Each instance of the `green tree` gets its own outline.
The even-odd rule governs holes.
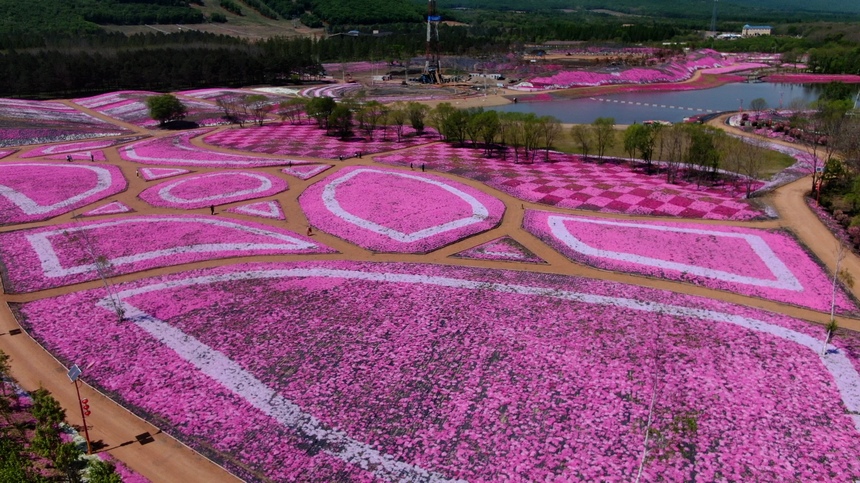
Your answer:
[[[484,154],[489,155],[494,142],[500,131],[501,125],[497,111],[491,110],[482,112],[479,116],[480,118],[480,137],[484,145]]]
[[[356,116],[359,123],[359,128],[365,132],[368,138],[372,140],[376,129],[386,116],[388,108],[378,101],[368,101],[359,109]]]
[[[262,126],[269,112],[273,110],[274,106],[267,96],[259,94],[251,94],[243,97],[242,101],[251,116],[253,122],[260,126]]]
[[[610,117],[609,118],[599,117],[592,122],[592,129],[594,133],[595,147],[599,161],[602,161],[607,149],[611,149],[614,145],[616,140],[615,131],[615,119]]]
[[[429,112],[428,116],[430,124],[437,129],[441,138],[447,138],[451,135],[447,130],[450,126],[448,120],[457,110],[454,106],[447,102],[444,102],[439,104]]]
[[[90,460],[88,467],[87,476],[89,483],[122,483],[122,479],[120,475],[116,473],[114,463],[109,462],[98,459]]]
[[[399,102],[391,105],[388,114],[388,120],[394,127],[397,137],[397,142],[401,142],[404,127],[408,119],[408,113],[404,104]]]
[[[423,134],[425,127],[426,118],[430,108],[427,106],[418,102],[411,101],[407,103],[407,110],[409,115],[409,119],[412,127],[418,135]]]
[[[578,124],[571,127],[570,135],[577,144],[585,160],[587,160],[594,140],[594,131],[587,125]]]
[[[328,128],[335,131],[341,139],[348,139],[352,134],[352,112],[349,107],[341,103],[336,105],[329,116],[328,123]]]
[[[320,128],[328,129],[329,119],[337,104],[333,98],[323,96],[325,97],[315,97],[308,101],[306,108],[307,115],[316,120]]]
[[[169,122],[184,119],[187,111],[186,106],[177,98],[171,94],[162,94],[164,95],[151,96],[146,99],[146,104],[149,110],[150,117],[163,125]]]
[[[661,126],[658,124],[645,125],[641,124],[632,124],[624,131],[624,145],[627,152],[632,154],[638,152],[640,157],[646,164],[646,170],[650,173],[652,169],[653,156],[657,145],[657,140]]]
[[[756,98],[751,100],[749,106],[752,111],[754,111],[757,120],[763,110],[767,109],[767,101],[763,98]]]

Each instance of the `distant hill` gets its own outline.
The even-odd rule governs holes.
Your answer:
[[[438,0],[438,6],[445,8],[475,8],[495,10],[522,10],[529,11],[549,9],[597,9],[641,15],[674,17],[678,18],[711,16],[714,1],[708,0],[688,0],[684,1],[670,0]],[[741,19],[745,13],[758,17],[764,13],[772,13],[781,17],[790,16],[798,16],[804,13],[823,13],[832,18],[833,14],[845,14],[860,15],[860,3],[856,0],[718,0],[718,13],[731,16],[735,20]],[[420,0],[413,0],[417,3],[427,3]]]

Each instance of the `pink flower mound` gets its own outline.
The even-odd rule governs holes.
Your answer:
[[[135,211],[123,203],[118,201],[114,201],[95,209],[85,212],[80,215],[85,217],[90,216],[125,213],[131,212]]]
[[[706,74],[716,75],[755,69],[770,67],[768,64],[753,62],[743,62],[723,67],[709,68],[703,69],[701,73]]]
[[[537,77],[530,79],[530,83],[537,88],[566,88],[578,86],[595,86],[613,84],[639,84],[679,82],[690,78],[696,70],[722,67],[728,61],[721,59],[719,53],[711,50],[702,50],[690,54],[682,58],[676,58],[663,65],[652,68],[633,68],[616,72],[564,71],[549,77]]]
[[[766,77],[764,81],[776,83],[827,83],[832,82],[855,83],[860,83],[860,75],[844,74],[773,74]]]
[[[108,139],[92,141],[85,141],[44,146],[29,151],[20,155],[21,158],[26,158],[65,154],[83,151],[87,152],[97,150],[140,139],[144,136],[137,136],[137,137],[114,139]],[[65,160],[65,155],[61,157]]]
[[[590,218],[546,212],[528,211],[523,224],[528,230],[575,261],[599,268],[689,282],[707,287],[796,305],[821,311],[830,311],[832,280],[792,237],[783,232],[689,223],[670,223]],[[837,309],[842,312],[854,312],[857,308],[841,288],[836,297]]]
[[[0,150],[0,158],[3,158],[12,154],[16,151],[14,150]]]
[[[439,176],[381,168],[350,167],[307,188],[298,199],[312,226],[371,250],[383,252],[422,253],[434,250],[463,238],[495,227],[506,210],[502,202],[468,186]]]
[[[9,163],[0,165],[0,225],[30,222],[49,219],[113,195],[126,189],[127,183],[120,170],[116,166],[87,163]]]
[[[239,206],[225,210],[227,212],[273,219],[284,220],[286,219],[283,211],[280,205],[277,201],[263,201]]]
[[[779,315],[706,299],[601,281],[546,274],[395,263],[309,262],[243,265],[181,273],[121,285],[110,300],[102,288],[34,301],[17,308],[23,326],[62,361],[98,360],[87,380],[127,407],[251,481],[335,481],[632,481],[638,468],[651,399],[655,400],[651,429],[662,436],[650,449],[643,476],[645,481],[852,481],[860,476],[860,400],[856,359],[860,338],[839,336],[822,363],[822,328]],[[125,310],[126,320],[118,322],[115,307]]]
[[[326,131],[310,124],[295,125],[287,123],[267,125],[250,129],[226,129],[204,137],[206,143],[221,147],[263,153],[336,159],[340,156],[349,158],[360,152],[365,155],[413,146],[434,141],[430,136],[431,130],[427,129],[428,135],[418,136],[409,128],[404,128],[404,136],[401,142],[396,142],[396,134],[391,128],[385,133],[378,130],[372,141],[367,139],[343,141],[337,137],[326,135]],[[293,160],[292,164],[301,164],[305,162]]]
[[[139,197],[153,206],[183,209],[195,209],[274,195],[288,189],[286,181],[265,173],[237,171],[227,171],[223,172],[215,172],[186,177],[179,180],[160,183],[149,188],[140,193]]]
[[[137,171],[144,180],[149,181],[171,177],[192,172],[186,169],[176,168],[141,168]]]
[[[125,134],[127,130],[55,101],[30,101],[15,99],[0,99],[0,147],[47,143]]]
[[[437,144],[400,153],[376,157],[374,161],[401,166],[425,162],[432,169],[455,174],[477,180],[520,199],[564,208],[616,213],[694,218],[744,220],[765,217],[764,213],[739,199],[743,193],[743,186],[696,187],[695,183],[681,181],[677,184],[667,184],[663,175],[649,175],[625,163],[604,163],[584,162],[579,156],[556,153],[550,153],[550,164],[543,161],[543,152],[537,156],[539,160],[531,164],[514,164],[514,154],[509,151],[506,158],[484,158],[480,150],[454,147],[446,144]]]
[[[193,262],[244,256],[282,254],[334,253],[331,249],[311,239],[286,230],[250,222],[209,216],[173,215],[127,216],[126,217],[0,233],[0,257],[4,286],[10,293],[23,293],[99,279],[94,256],[104,258],[108,267],[108,273],[113,276]]]
[[[320,165],[301,165],[293,167],[283,168],[281,171],[286,174],[305,180],[309,179],[327,170],[332,167],[332,165],[322,164]]]
[[[158,125],[158,121],[153,120],[150,116],[146,103],[146,99],[160,94],[154,92],[142,91],[118,91],[87,98],[73,100],[78,104],[119,120],[143,127],[153,127]],[[224,122],[220,118],[221,112],[217,107],[209,103],[186,99],[180,100],[187,109],[186,120],[204,125],[216,124]]]
[[[533,253],[524,246],[509,236],[505,236],[480,245],[470,249],[458,253],[452,256],[458,258],[484,260],[507,261],[545,264],[545,261]]]
[[[281,165],[286,164],[289,160],[273,158],[251,156],[244,154],[231,154],[218,152],[191,144],[190,139],[209,131],[207,130],[196,130],[184,132],[176,135],[142,141],[122,148],[118,151],[122,159],[151,165],[169,165],[232,168],[244,168]]]

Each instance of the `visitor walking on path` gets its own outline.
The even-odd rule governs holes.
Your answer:
[[[71,155],[67,155],[67,160],[68,162],[72,162],[72,157]]]
[[[215,214],[215,205],[210,205],[210,214],[213,215]]]
[[[94,162],[94,154],[92,153],[90,153],[90,158],[91,162]]]
[[[307,231],[307,236],[313,236],[312,226],[308,226]]]
[[[425,172],[425,165],[426,164],[422,163],[421,168],[422,172]]]

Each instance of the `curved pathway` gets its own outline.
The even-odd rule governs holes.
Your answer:
[[[505,203],[506,213],[500,225],[493,229],[462,240],[425,255],[374,253],[322,232],[316,232],[315,237],[341,253],[322,255],[288,255],[288,260],[337,260],[411,262],[521,270],[582,276],[695,295],[763,309],[818,323],[827,323],[830,314],[679,282],[599,270],[574,263],[523,229],[522,220],[526,209],[537,209],[619,219],[657,219],[653,217],[638,217],[560,209],[523,201],[473,180],[436,172],[437,176],[450,178],[490,194]],[[91,437],[134,470],[154,481],[210,482],[237,480],[218,466],[129,412],[85,385],[81,396],[90,398],[93,413],[89,420]],[[70,286],[26,294],[0,296],[0,348],[12,357],[12,373],[25,389],[32,390],[42,385],[50,390],[67,410],[71,423],[78,421],[75,393],[65,374],[66,369],[26,334],[9,335],[8,331],[19,327],[7,304],[11,302],[24,302],[100,286],[100,282],[87,282]],[[803,195],[810,182],[805,178],[780,188],[766,198],[780,214],[779,220],[752,222],[724,222],[704,220],[684,220],[692,222],[765,228],[783,227],[791,230],[831,269],[835,262],[836,239],[805,205]],[[280,167],[253,168],[289,180],[289,191],[254,201],[279,200],[285,212],[288,222],[224,213],[223,209],[247,203],[239,202],[217,207],[220,215],[288,228],[302,234],[308,221],[298,204],[298,197],[307,186],[348,166],[375,165],[372,155],[361,159],[349,159],[342,162],[323,159],[306,158],[335,167],[306,181],[281,174]],[[494,261],[451,258],[453,254],[505,235],[511,236],[545,261],[547,265],[533,265]],[[109,164],[119,166],[129,183],[129,189],[108,199],[123,202],[140,214],[170,214],[178,210],[152,207],[138,198],[137,194],[151,184],[134,175],[139,165],[120,159],[116,146],[105,150]],[[208,261],[150,270],[114,277],[116,283],[207,267],[228,265],[243,261],[283,261],[285,256],[250,256]],[[42,222],[0,227],[0,232],[74,221],[74,211]],[[159,137],[175,133],[151,131],[125,123],[116,122],[138,133]],[[860,319],[839,317],[840,326],[860,332]],[[850,253],[844,263],[850,271],[860,270],[860,259]],[[154,434],[154,442],[144,445],[137,444],[134,437],[143,432]],[[100,114],[68,102],[72,106],[97,117],[109,119]],[[108,202],[103,200],[77,211],[85,211]],[[195,172],[220,171],[224,169],[190,168]],[[208,209],[181,211],[208,215]],[[211,149],[222,152],[238,152],[206,145]],[[16,159],[22,150],[0,162]],[[854,296],[860,296],[860,285],[853,288]],[[204,146],[202,139],[196,138],[193,145]]]

